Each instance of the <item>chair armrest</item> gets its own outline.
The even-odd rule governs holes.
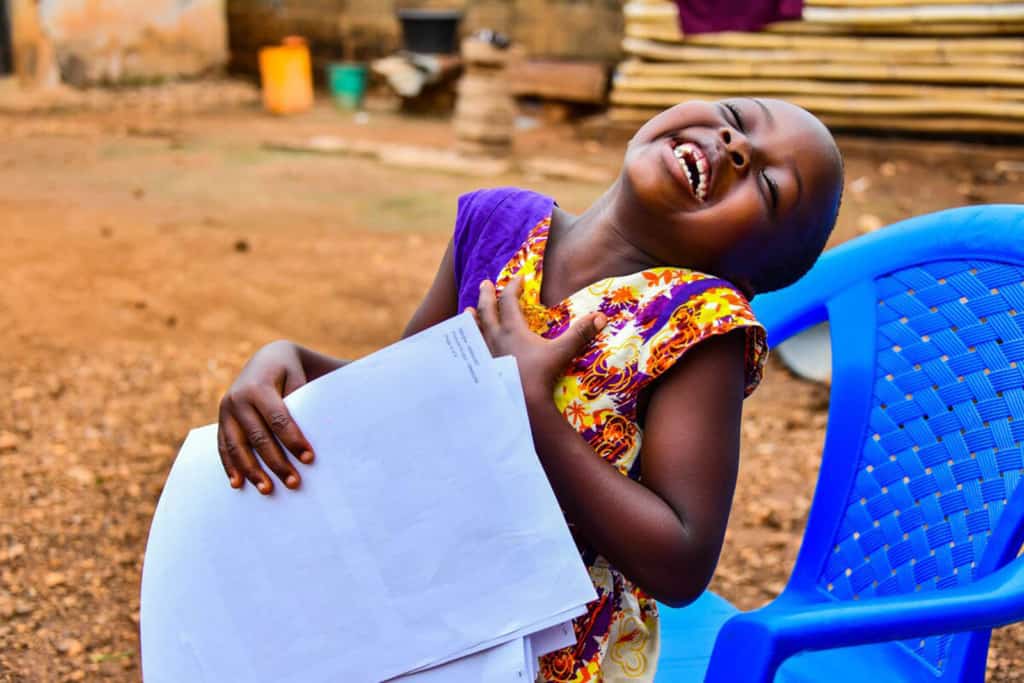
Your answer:
[[[778,668],[786,658],[803,651],[828,649],[992,628],[1024,619],[1024,560],[1016,560],[997,571],[968,585],[941,590],[856,601],[809,603],[780,599],[759,610],[738,615],[727,621],[718,635],[705,681],[721,682],[738,680],[771,683]]]
[[[791,287],[775,292],[759,295],[751,302],[756,317],[768,331],[769,346],[773,348],[802,331],[828,319],[826,290],[822,289],[813,290],[808,284],[801,281]]]

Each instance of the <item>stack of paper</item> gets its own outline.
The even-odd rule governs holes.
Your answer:
[[[248,485],[241,491],[229,489],[218,458],[214,425],[191,431],[171,471],[152,524],[143,573],[141,613],[142,665],[146,683],[194,681],[300,682],[337,681],[373,683],[393,679],[409,682],[523,683],[536,677],[536,657],[574,642],[570,621],[596,596],[534,450],[514,359],[492,359],[471,317],[464,314],[308,384],[285,400],[318,456],[297,493],[279,488],[267,498]]]

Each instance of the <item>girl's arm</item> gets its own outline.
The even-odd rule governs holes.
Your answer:
[[[458,313],[458,294],[455,277],[454,262],[454,242],[450,240],[447,248],[431,286],[417,309],[413,314],[402,335],[403,339],[435,325],[450,318]]]
[[[745,382],[745,339],[740,331],[712,338],[697,345],[657,382],[647,409],[642,449],[642,483],[631,480],[600,458],[559,412],[551,399],[555,379],[588,340],[586,321],[552,342],[531,334],[516,305],[495,304],[492,286],[487,283],[481,291],[478,319],[494,355],[513,354],[519,362],[536,449],[561,506],[587,543],[653,597],[669,605],[683,605],[697,598],[710,580],[722,545],[738,469],[740,421]],[[510,284],[501,300],[518,301],[519,283]]]
[[[348,361],[316,352],[288,341],[276,341],[260,349],[246,365],[219,404],[218,448],[223,466],[232,487],[240,489],[248,479],[263,495],[273,492],[273,482],[261,465],[261,460],[289,489],[299,488],[301,477],[278,443],[277,439],[304,464],[312,464],[314,456],[311,446],[291,417],[282,399],[304,384],[345,365]],[[403,339],[454,315],[457,311],[457,297],[453,261],[453,247],[450,241],[434,281],[403,333]]]

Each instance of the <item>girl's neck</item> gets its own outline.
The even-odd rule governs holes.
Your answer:
[[[627,227],[645,219],[624,200],[620,185],[622,181],[618,181],[583,214],[575,216],[555,207],[544,259],[544,298],[548,304],[561,301],[571,294],[605,278],[623,276],[661,265],[654,257],[641,249],[631,238]]]

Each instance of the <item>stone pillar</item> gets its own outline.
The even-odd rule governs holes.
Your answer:
[[[489,42],[473,38],[463,40],[461,53],[464,66],[464,74],[458,81],[454,123],[458,151],[465,156],[506,157],[512,153],[514,125],[517,108],[505,74],[509,62],[523,58],[521,52],[515,48],[500,49]]]

